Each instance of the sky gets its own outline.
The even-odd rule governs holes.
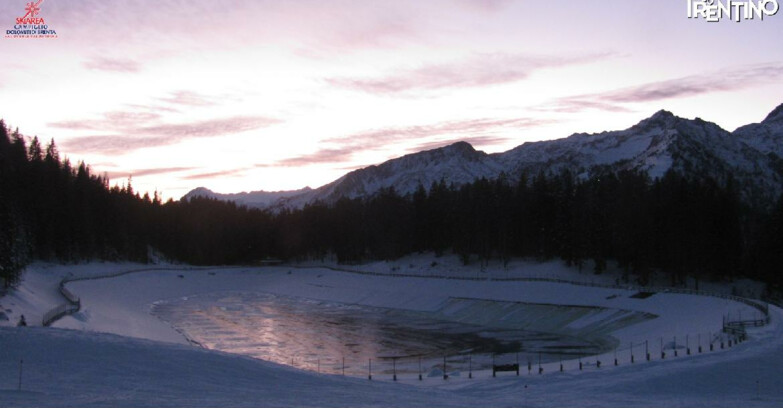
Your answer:
[[[783,11],[750,20],[708,22],[704,17],[688,18],[688,7],[694,0],[515,1],[511,0],[294,0],[132,0],[120,2],[89,0],[43,0],[37,14],[57,38],[7,38],[30,0],[1,0],[0,5],[0,59],[0,118],[27,136],[55,142],[61,154],[72,162],[85,161],[95,173],[108,175],[112,184],[132,183],[134,190],[176,199],[200,185],[221,193],[288,190],[325,185],[350,171],[410,153],[465,141],[488,153],[505,151],[526,142],[566,137],[574,133],[624,129],[664,108],[686,118],[702,117],[731,131],[739,126],[760,121],[783,100]],[[779,0],[751,0],[772,10]]]

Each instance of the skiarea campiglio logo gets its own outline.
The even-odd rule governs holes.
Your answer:
[[[17,17],[14,22],[12,29],[6,29],[5,38],[12,38],[35,39],[39,38],[48,39],[58,38],[55,30],[47,24],[43,16],[40,15],[42,0],[32,1],[27,3],[24,9],[25,13],[21,17]]]

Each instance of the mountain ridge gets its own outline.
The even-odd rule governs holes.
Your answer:
[[[783,103],[768,114],[762,122],[743,126],[731,133],[716,124],[699,118],[689,119],[679,117],[667,110],[660,110],[627,129],[594,133],[575,133],[565,138],[525,143],[504,152],[488,154],[461,140],[443,147],[413,153],[349,172],[336,180],[318,188],[272,193],[263,191],[233,194],[219,194],[202,187],[192,190],[183,199],[202,196],[230,201],[256,208],[298,208],[316,201],[332,203],[343,197],[353,198],[370,196],[384,188],[391,188],[403,195],[413,193],[420,185],[429,188],[433,183],[443,181],[457,185],[468,183],[480,178],[495,179],[504,174],[513,182],[523,173],[556,172],[566,169],[586,178],[596,169],[617,171],[630,170],[647,172],[651,178],[662,177],[669,169],[694,177],[711,178],[723,183],[735,180],[743,199],[753,205],[768,205],[778,198],[783,189]]]

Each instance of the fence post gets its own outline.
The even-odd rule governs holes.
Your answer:
[[[421,356],[419,356],[419,372],[418,377],[419,381],[422,381],[422,371]]]
[[[635,363],[634,362],[633,346],[633,342],[631,342],[630,345],[630,355],[631,353],[630,360],[631,364]]]
[[[660,341],[661,355],[661,359],[665,359],[665,352],[663,346],[663,339],[661,336]]]
[[[444,356],[443,359],[443,379],[446,380],[448,379],[446,361],[446,356]]]
[[[677,357],[678,355],[677,344],[676,340],[676,336],[674,336],[674,357]]]
[[[649,352],[649,342],[647,339],[645,342],[645,346],[646,360],[649,361],[651,360],[651,356]]]
[[[23,365],[23,359],[20,359],[19,368],[19,376],[18,387],[18,391],[21,391],[22,389],[22,383]]]
[[[372,380],[372,361],[373,360],[369,359],[369,370],[368,379],[371,380]]]
[[[397,381],[396,366],[396,362],[397,358],[395,357],[392,358],[393,362],[393,381]]]
[[[472,379],[472,354],[469,354],[469,379]]]

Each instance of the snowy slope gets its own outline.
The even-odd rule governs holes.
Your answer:
[[[478,178],[496,179],[503,172],[513,182],[524,170],[533,175],[541,171],[556,173],[564,168],[586,177],[598,165],[604,170],[645,170],[652,178],[660,177],[670,169],[694,178],[713,178],[724,184],[730,177],[736,182],[744,199],[750,203],[765,205],[779,197],[783,188],[783,104],[768,115],[762,123],[745,126],[732,133],[701,119],[684,119],[662,110],[628,129],[594,134],[575,134],[567,138],[523,144],[504,153],[488,154],[476,150],[468,143],[460,142],[445,147],[407,155],[381,164],[353,171],[331,183],[313,190],[271,194],[265,192],[243,193],[236,195],[219,195],[200,187],[186,196],[207,195],[261,208],[285,206],[295,208],[317,200],[329,203],[343,197],[358,197],[371,196],[383,188],[393,187],[400,194],[412,193],[420,185],[429,188],[433,182],[443,181],[457,185],[471,182]]]
[[[557,172],[562,169],[568,169],[578,174],[588,174],[593,166],[608,166],[615,170],[645,170],[652,178],[661,177],[670,169],[694,178],[711,178],[725,184],[732,177],[747,202],[773,202],[783,191],[783,174],[772,159],[762,152],[713,123],[698,119],[691,120],[680,118],[667,111],[660,111],[627,130],[590,134],[576,134],[565,139],[525,144],[499,156],[511,174],[519,174],[522,170],[534,174],[539,171]]]
[[[359,406],[455,406],[461,404],[443,391],[420,389],[408,386],[396,386],[346,377],[322,376],[236,355],[207,351],[187,346],[155,342],[107,334],[54,329],[30,328],[0,328],[0,341],[4,349],[0,362],[0,404],[4,407],[82,407],[99,406],[122,407],[214,407],[219,406],[242,407],[279,406],[324,407]],[[19,359],[23,359],[22,392],[18,391]],[[466,401],[478,402],[475,398],[466,397]]]
[[[666,111],[661,111],[627,130],[594,134],[576,134],[564,139],[531,143],[527,143],[500,155],[500,159],[511,170],[510,174],[517,174],[525,170],[532,173],[543,171],[555,172],[566,168],[581,174],[587,171],[593,166],[612,164],[623,161],[628,163],[624,164],[624,168],[637,168],[650,172],[651,177],[658,177],[671,167],[672,157],[668,150],[677,133],[673,128],[678,118]]]
[[[708,329],[720,326],[720,314],[743,306],[714,297],[661,294],[643,300],[631,298],[622,290],[537,282],[467,281],[449,279],[370,276],[320,269],[294,269],[290,275],[286,268],[241,268],[237,269],[149,271],[114,278],[74,282],[68,286],[83,297],[84,311],[56,325],[82,328],[78,331],[53,328],[0,328],[0,406],[324,406],[714,406],[780,406],[783,402],[783,378],[779,374],[783,359],[781,309],[772,307],[773,324],[751,331],[751,340],[727,350],[710,353],[629,364],[624,354],[620,367],[589,365],[579,372],[572,361],[563,374],[549,364],[544,375],[500,375],[496,379],[486,372],[475,373],[474,379],[454,373],[450,379],[404,377],[395,383],[387,374],[376,376],[372,382],[366,379],[314,374],[263,361],[188,346],[180,339],[170,343],[163,331],[177,334],[174,330],[153,324],[156,319],[149,314],[150,300],[223,290],[259,291],[362,304],[372,304],[435,311],[446,297],[467,296],[489,299],[597,305],[654,312],[661,317],[615,331],[614,335],[624,341],[681,333],[689,328]],[[34,268],[27,272],[37,278],[24,281],[26,297],[56,285],[58,276],[86,269],[82,266]],[[537,265],[520,264],[506,274],[519,277]],[[19,359],[24,359],[23,388],[18,392]],[[122,329],[135,338],[100,333]],[[13,293],[1,300],[4,307],[19,297]],[[561,269],[559,276],[579,274]],[[98,268],[89,266],[86,273],[94,275]],[[108,270],[117,271],[118,266],[104,265]],[[609,363],[612,355],[599,357]]]
[[[733,134],[744,142],[766,155],[774,153],[778,159],[783,159],[783,103],[774,110],[760,123],[746,125],[735,130]]]
[[[471,182],[480,177],[495,178],[504,168],[491,156],[476,150],[469,143],[459,142],[445,147],[412,154],[388,161],[381,164],[353,171],[331,183],[307,193],[285,200],[281,200],[280,204],[289,207],[300,207],[307,203],[317,201],[332,203],[343,197],[352,198],[370,196],[382,189],[394,188],[398,194],[404,195],[413,193],[420,184],[428,189],[433,184],[442,180],[449,184],[453,183],[457,185]]]

